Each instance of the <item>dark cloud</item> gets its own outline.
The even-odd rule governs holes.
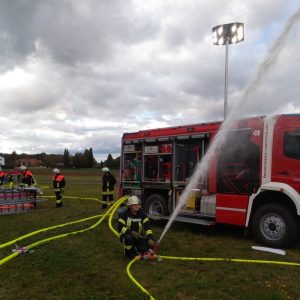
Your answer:
[[[231,107],[242,98],[243,90],[254,75],[257,67],[268,53],[268,49],[293,12],[298,9],[295,4],[272,0],[247,2],[238,0],[222,1],[134,1],[112,0],[108,1],[34,0],[12,1],[0,0],[0,80],[1,120],[4,125],[0,152],[18,151],[32,153],[37,151],[51,153],[62,153],[65,147],[73,153],[79,150],[92,147],[97,158],[106,158],[108,153],[119,154],[122,132],[147,128],[219,120],[223,117],[225,47],[212,45],[211,28],[218,24],[240,21],[245,23],[245,42],[229,46],[229,103]],[[300,108],[298,79],[299,59],[299,25],[297,21],[278,59],[251,92],[251,100],[245,106],[245,112],[252,115],[265,113],[290,112]]]

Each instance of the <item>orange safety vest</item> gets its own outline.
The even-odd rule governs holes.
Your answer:
[[[53,186],[55,189],[58,188],[62,188],[63,186],[62,187],[62,182],[64,178],[64,176],[60,174],[57,176],[54,175],[52,179],[53,181]]]

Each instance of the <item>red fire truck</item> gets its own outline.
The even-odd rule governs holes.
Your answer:
[[[216,223],[234,224],[250,229],[256,240],[267,246],[274,247],[288,247],[298,240],[300,207],[300,114],[294,115],[280,115],[269,117],[257,117],[234,121],[226,134],[225,141],[218,146],[209,162],[209,167],[197,182],[197,186],[190,191],[189,198],[175,220],[205,225],[212,225]],[[168,219],[174,210],[181,194],[190,181],[196,166],[202,158],[221,127],[221,122],[206,123],[138,131],[124,134],[122,140],[120,176],[121,180],[120,195],[136,195],[140,197],[144,209],[150,218],[157,219]]]

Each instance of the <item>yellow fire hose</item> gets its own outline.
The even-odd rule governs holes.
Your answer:
[[[40,233],[59,228],[66,226],[71,225],[78,223],[84,222],[92,219],[101,217],[103,215],[97,215],[83,219],[74,221],[67,223],[57,225],[46,228],[41,229],[30,233],[8,242],[0,245],[0,249],[4,248],[17,242],[25,239]]]
[[[108,209],[96,223],[89,227],[85,229],[80,230],[59,235],[42,240],[36,242],[25,247],[23,248],[27,251],[35,247],[53,240],[62,238],[79,233],[83,233],[84,232],[93,229],[103,222],[103,220],[110,214],[114,207],[114,205]],[[0,261],[0,266],[21,254],[22,253],[17,251],[1,260]],[[125,196],[121,198],[115,203],[115,205],[119,205],[127,199],[127,196]],[[39,230],[26,235],[27,237],[30,236],[34,235],[42,231],[46,231],[51,229],[41,229],[43,230]],[[64,226],[66,225],[64,224],[60,225],[50,227],[52,229]],[[11,244],[16,240],[3,244],[6,245]],[[24,239],[24,235],[23,237],[16,239],[17,240]],[[79,223],[80,221],[81,220],[77,221],[73,222]],[[85,222],[88,218],[84,219],[83,219]],[[0,245],[0,246],[4,246],[2,248],[6,246]]]
[[[102,204],[112,205],[117,204],[115,203],[119,200],[115,201],[104,201],[97,198],[87,197],[77,197],[67,196],[62,197],[65,199],[76,199],[89,200],[93,200],[98,202]],[[127,195],[126,198],[124,201],[127,199]],[[54,195],[53,197],[55,197]]]
[[[214,258],[204,258],[182,257],[162,256],[158,256],[163,259],[175,260],[198,261],[218,261],[242,263],[246,263],[269,264],[282,265],[293,266],[300,266],[300,263],[278,261],[256,260],[238,259]],[[149,296],[150,300],[155,300],[155,299],[134,277],[131,273],[130,269],[132,265],[136,262],[140,260],[139,257],[135,257],[134,259],[129,262],[126,268],[126,271],[128,276],[133,283],[144,293]],[[109,218],[109,227],[114,234],[118,237],[119,236],[117,231],[113,228],[112,223],[112,218],[115,212],[122,202],[118,202],[114,207]]]
[[[99,199],[95,198],[84,197],[68,196],[63,196],[63,199],[78,199],[89,200],[93,200],[99,202],[101,202],[102,204],[103,201]],[[54,196],[42,195],[41,198],[56,198],[56,196]]]
[[[163,256],[159,256],[163,259],[178,260],[182,260],[201,261],[219,261],[228,262],[247,263],[267,264],[283,265],[296,266],[300,267],[300,263],[289,262],[279,261],[258,260],[241,259],[221,258],[203,258],[183,257],[179,257]]]
[[[128,276],[137,287],[143,292],[148,295],[151,300],[155,300],[155,298],[140,284],[132,275],[130,271],[130,269],[133,263],[134,263],[140,259],[137,257],[136,257],[128,263],[126,270]]]
[[[93,200],[99,202],[101,202],[102,204],[103,201],[96,198],[89,198],[77,197],[67,196],[63,196],[63,199],[67,199],[65,198],[70,199],[78,199],[89,200]]]
[[[287,262],[279,261],[257,260],[239,259],[214,258],[203,258],[183,257],[159,256],[163,259],[176,260],[197,261],[220,261],[229,262],[244,263],[265,264],[284,265],[291,266],[295,266],[299,267],[300,263]],[[133,264],[137,261],[139,261],[139,257],[135,257],[127,266],[126,271],[129,277],[136,286],[143,292],[149,296],[151,300],[155,300],[155,299],[132,275],[130,269]]]
[[[46,228],[30,233],[11,241],[4,244],[0,245],[0,249],[31,236],[48,230],[86,221],[94,218],[101,217],[96,223],[89,227],[85,229],[80,230],[59,235],[38,241],[25,247],[27,251],[42,244],[49,242],[53,240],[62,238],[79,233],[81,233],[93,229],[99,225],[109,214],[109,227],[114,234],[118,237],[118,232],[113,228],[112,224],[112,220],[115,212],[118,208],[127,198],[127,195],[121,198],[113,205],[102,215],[98,215],[91,217],[59,225]],[[184,257],[160,256],[160,258],[165,259],[174,260],[197,261],[206,261],[213,262],[211,261],[227,262],[246,263],[265,264],[282,265],[291,266],[295,266],[299,267],[300,263],[290,262],[277,261],[259,260],[239,259],[223,258],[206,258]],[[127,275],[134,284],[144,293],[152,300],[156,300],[134,277],[131,273],[130,269],[132,265],[136,262],[140,260],[139,257],[135,257],[134,259],[129,262],[126,268]],[[1,265],[18,256],[21,252],[17,251],[6,257],[0,261],[0,265]],[[75,198],[79,199],[96,200],[102,202],[101,200],[94,198],[66,197],[64,198]]]
[[[119,207],[127,198],[127,197],[122,201],[118,201],[114,206],[113,204],[113,208],[110,215],[108,225],[109,223],[109,227],[114,234],[118,237],[119,237],[119,235],[117,231],[116,231],[112,225],[112,221],[114,214]]]
[[[133,277],[130,271],[130,268],[132,264],[139,260],[139,259],[140,258],[136,257],[128,263],[126,270],[128,276],[135,285],[143,292],[149,296],[151,300],[155,300],[151,294]],[[126,199],[124,201],[120,202],[119,201],[115,204],[113,209],[110,215],[108,225],[109,223],[109,227],[114,234],[118,237],[119,237],[119,235],[112,225],[112,220],[115,212],[118,208]]]
[[[16,239],[0,245],[0,249],[4,248],[17,242],[23,240],[27,238],[35,235],[39,233],[48,231],[54,229],[83,222],[96,218],[103,216],[104,215],[98,215],[94,216],[86,218],[79,220],[74,221],[67,223],[57,225],[35,231],[20,237]],[[93,200],[101,202],[104,202],[96,198],[84,198],[67,196],[63,198],[77,199],[92,200]],[[120,204],[124,202],[127,198],[128,197],[123,197],[123,201],[121,201],[119,205],[113,210],[114,213],[117,208],[118,208]],[[54,196],[46,196],[49,197],[56,197]],[[116,234],[118,233],[115,230]],[[112,226],[112,230],[114,230]]]
[[[91,219],[97,218],[103,216],[101,215],[96,215],[91,217],[90,217],[79,220],[74,221],[67,223],[61,224],[54,226],[38,230],[25,235],[18,238],[9,242],[5,243],[0,245],[0,249],[4,248],[17,242],[23,240],[27,238],[35,235],[39,233],[58,228],[83,222],[87,221]],[[99,202],[103,202],[102,201],[96,198],[85,198],[77,197],[67,196],[63,198],[66,198],[75,199],[94,200]],[[44,197],[50,198],[54,197],[53,198],[56,196],[41,196]],[[125,198],[124,202],[126,200]]]

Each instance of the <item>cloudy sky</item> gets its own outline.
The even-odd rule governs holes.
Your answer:
[[[0,0],[0,142],[0,152],[51,153],[62,154],[66,147],[73,154],[91,147],[97,160],[105,159],[110,152],[115,157],[119,155],[121,138],[123,133],[142,129],[223,120],[225,46],[212,46],[212,27],[221,24],[235,22],[245,22],[245,41],[229,46],[229,108],[243,98],[243,92],[269,54],[269,50],[286,27],[289,20],[299,9],[299,1],[287,0],[132,0]],[[261,79],[252,86],[246,114],[253,115],[300,112],[300,18],[296,16],[290,26],[278,57],[261,75]]]

